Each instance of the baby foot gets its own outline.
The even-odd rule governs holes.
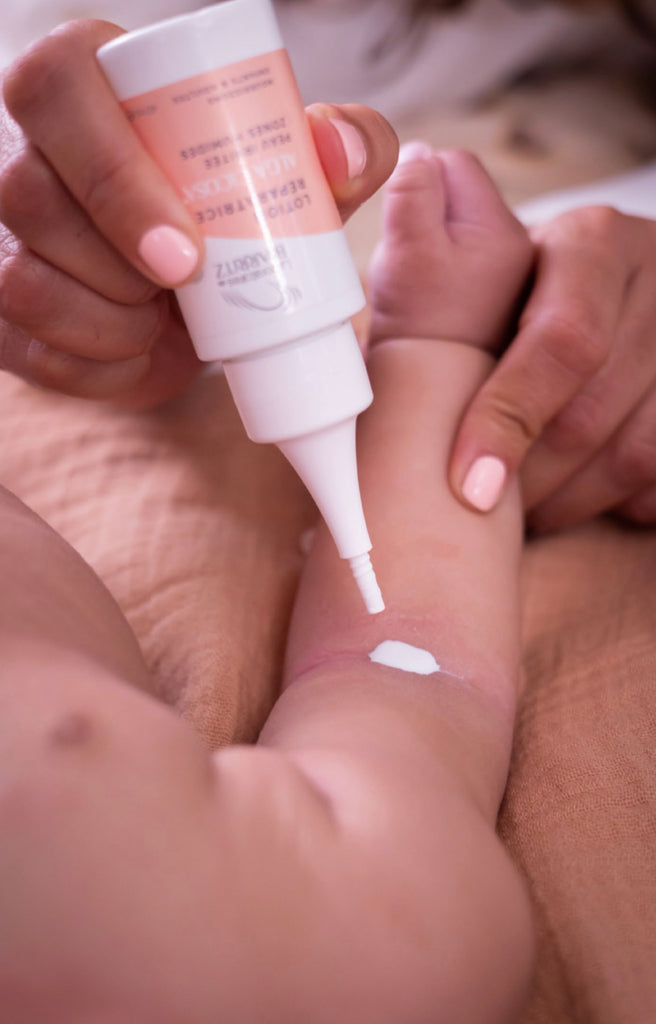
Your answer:
[[[402,148],[397,167],[384,190],[383,235],[372,259],[368,279],[372,316],[371,343],[393,337],[419,337],[458,340],[495,352],[505,339],[532,263],[532,246],[527,232],[509,210],[487,172],[473,155],[457,151],[434,152],[425,142],[411,142]]]

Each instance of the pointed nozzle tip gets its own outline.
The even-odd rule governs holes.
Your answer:
[[[385,605],[368,552],[362,554],[349,559],[349,563],[356,583],[364,601],[367,611],[371,614],[377,614],[385,610]]]

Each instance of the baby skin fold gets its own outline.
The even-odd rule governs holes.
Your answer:
[[[288,645],[283,691],[255,747],[229,747],[211,756],[185,724],[140,691],[145,671],[134,639],[106,591],[70,549],[10,495],[3,498],[3,517],[13,516],[15,541],[0,552],[8,581],[43,595],[11,618],[7,590],[2,598],[14,641],[0,687],[0,739],[6,771],[0,785],[0,1001],[11,1024],[217,1024],[336,1024],[510,1024],[521,1011],[532,962],[532,933],[525,887],[493,830],[508,770],[519,669],[518,565],[521,543],[519,496],[511,487],[496,510],[485,517],[464,508],[450,492],[445,471],[458,419],[489,368],[530,266],[529,242],[478,163],[460,154],[436,154],[415,145],[387,187],[383,241],[372,266],[372,349],[368,357],[376,401],[361,421],[358,442],[362,490],[386,611],[369,617],[324,528],[319,529],[301,582]],[[369,652],[387,638],[430,650],[444,671],[422,676],[370,662]],[[36,543],[40,550],[39,573],[25,566]],[[55,598],[58,610],[51,623],[46,612]]]

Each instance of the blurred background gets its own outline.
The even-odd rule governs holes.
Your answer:
[[[568,3],[536,0],[276,0],[276,10],[306,104],[318,100],[368,103],[390,118],[402,140],[421,136],[438,147],[463,147],[478,153],[512,204],[521,204],[543,193],[596,182],[652,164],[647,174],[623,180],[607,195],[629,212],[656,212],[656,26],[656,0],[572,0]],[[85,17],[103,18],[130,29],[202,6],[190,0],[11,0],[0,15],[0,67],[12,61],[28,44],[66,20]],[[347,229],[358,265],[364,269],[377,235],[380,206],[375,197],[353,220]],[[524,208],[528,220],[581,200],[577,194],[550,204]],[[592,190],[591,200],[606,196]]]

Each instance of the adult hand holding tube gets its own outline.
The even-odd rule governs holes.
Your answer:
[[[83,397],[118,400],[123,404],[145,407],[161,402],[185,388],[200,366],[169,288],[194,278],[204,248],[201,234],[176,193],[134,134],[95,59],[95,50],[123,32],[107,22],[86,20],[69,23],[38,42],[4,74],[4,107],[0,107],[0,301],[0,366],[38,385]],[[337,107],[323,104],[309,109],[313,138],[343,221],[387,179],[396,161],[397,143],[392,129],[379,114],[360,106]]]
[[[135,133],[174,187],[205,238],[205,258],[198,272],[175,289],[180,308],[198,358],[222,361],[229,386],[248,435],[254,441],[277,444],[304,481],[330,529],[341,558],[348,560],[369,613],[381,612],[385,605],[368,554],[372,546],[365,522],[357,475],[355,432],[356,418],[374,398],[361,352],[350,319],[365,306],[365,296],[344,235],[341,218],[323,172],[271,0],[230,0],[117,37],[98,49],[98,59]],[[357,176],[365,169],[359,144],[353,153],[353,130],[333,126],[342,144],[348,176]]]

